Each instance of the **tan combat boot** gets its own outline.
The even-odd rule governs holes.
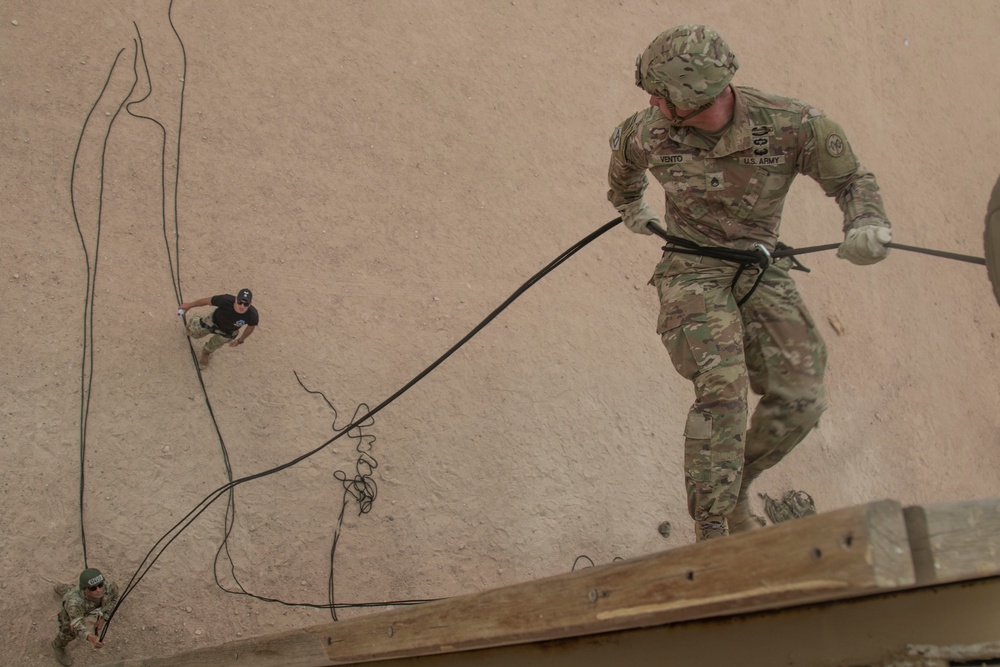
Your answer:
[[[725,537],[729,535],[729,531],[725,517],[709,517],[709,518],[695,522],[695,534],[697,542]]]
[[[65,650],[65,648],[57,643],[58,640],[53,640],[51,645],[56,658],[60,664],[66,667],[73,665],[73,658]]]
[[[752,531],[762,527],[752,512],[747,494],[741,492],[738,496],[737,501],[732,512],[729,515],[727,521],[729,529],[731,533],[740,533]]]
[[[199,367],[201,370],[205,370],[209,367],[210,361],[210,354],[202,350],[199,355]]]

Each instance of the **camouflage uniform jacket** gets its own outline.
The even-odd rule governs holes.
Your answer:
[[[795,175],[802,172],[817,181],[828,196],[835,198],[844,215],[844,230],[865,224],[889,225],[875,177],[859,164],[842,129],[819,110],[796,100],[769,94],[751,88],[734,86],[734,117],[713,148],[699,132],[671,125],[658,109],[650,107],[633,115],[615,129],[610,140],[612,155],[609,171],[609,199],[616,209],[641,198],[648,184],[647,169],[663,186],[666,197],[666,224],[668,233],[705,245],[745,249],[757,241],[772,250],[777,240],[784,201]]]
[[[105,580],[106,582],[102,597],[98,602],[87,599],[78,586],[74,586],[64,594],[62,602],[62,611],[73,633],[80,639],[85,639],[90,632],[84,622],[87,616],[99,616],[107,622],[118,601],[118,593],[116,585],[112,582]]]

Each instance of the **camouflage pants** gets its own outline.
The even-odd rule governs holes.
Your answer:
[[[694,519],[726,516],[732,511],[739,491],[792,450],[816,424],[826,407],[823,382],[826,360],[826,348],[788,272],[790,259],[780,260],[767,269],[761,283],[742,307],[736,304],[749,291],[759,271],[747,268],[734,289],[731,285],[739,267],[730,262],[669,252],[658,266],[652,282],[657,286],[661,307],[657,329],[678,373],[693,383],[696,398],[688,413],[685,429],[685,475],[689,512]],[[761,396],[748,429],[748,389]]]
[[[69,617],[63,609],[57,614],[58,629],[54,644],[64,649],[71,641],[77,638],[71,627]]]
[[[194,317],[188,323],[186,329],[187,336],[198,339],[211,334],[212,336],[204,346],[203,350],[206,354],[210,354],[227,343],[235,339],[237,334],[235,332],[230,335],[219,333],[215,328],[212,322],[211,316],[205,317]]]

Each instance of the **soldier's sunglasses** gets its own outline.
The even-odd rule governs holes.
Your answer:
[[[249,301],[241,300],[237,300],[237,304],[241,306],[249,306],[250,302]]]
[[[94,592],[100,589],[103,589],[104,585],[104,581],[100,583],[92,586],[87,586],[87,590],[91,592]]]

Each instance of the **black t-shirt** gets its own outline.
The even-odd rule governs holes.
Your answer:
[[[212,297],[211,304],[217,308],[212,315],[213,322],[218,329],[230,333],[236,333],[243,325],[257,326],[259,319],[257,310],[251,305],[245,313],[241,314],[237,313],[234,308],[236,298],[232,295],[217,295]]]

